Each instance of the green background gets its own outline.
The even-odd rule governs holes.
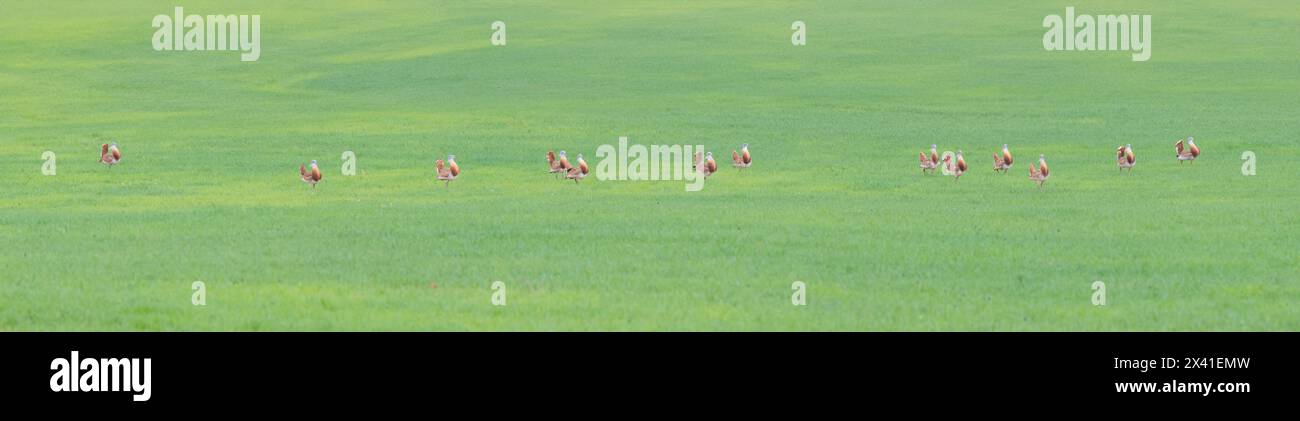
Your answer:
[[[980,1],[308,2],[0,1],[0,330],[1300,330],[1296,154],[1300,112],[1300,10],[1292,1]],[[723,168],[697,193],[684,192],[682,182],[562,182],[544,172],[547,149],[588,156],[621,136],[641,144],[705,144]],[[241,63],[237,52],[155,52],[150,21],[180,5],[193,14],[261,14],[262,57],[256,63]],[[1041,45],[1043,16],[1064,13],[1067,5],[1084,14],[1151,14],[1154,23],[1151,61],[1132,62],[1128,52],[1047,52]],[[973,169],[960,179],[920,175],[915,155],[932,144],[964,152]],[[433,182],[433,160],[453,153],[465,172],[448,189]],[[1193,166],[1174,161],[1173,141],[1193,135],[1204,152]],[[1052,177],[1040,191],[1026,178],[1027,164],[1041,153],[1051,162]],[[1019,159],[1008,175],[993,174],[989,155],[1007,142]],[[1113,148],[1131,142],[1139,158],[1132,175],[1116,172]],[[112,170],[96,163],[100,143],[118,140],[125,160]],[[326,177],[314,191],[297,179],[297,167],[317,158]],[[747,141],[755,157],[755,167],[740,173],[729,166],[729,151]],[[358,156],[358,175],[340,176],[340,155],[350,149]],[[508,46],[490,46],[491,21],[507,22]],[[808,45],[792,47],[790,25],[806,21]],[[506,282],[508,306],[490,305],[493,281]],[[41,176],[41,153],[57,153],[57,176]],[[807,283],[808,306],[789,303],[794,281]],[[1092,306],[1092,282],[1106,282],[1108,306]],[[206,283],[207,306],[190,305],[193,281]],[[1258,175],[1242,176],[1242,152],[1257,154]]]

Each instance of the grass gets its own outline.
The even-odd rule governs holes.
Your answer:
[[[1153,14],[1152,60],[1133,63],[1126,52],[1047,52],[1041,47],[1042,18],[1065,8],[1016,2],[641,2],[538,4],[527,2],[185,2],[187,14],[262,14],[262,59],[243,64],[234,52],[154,52],[150,20],[176,6],[166,2],[48,2],[3,0],[0,14],[0,330],[1068,330],[1300,330],[1300,279],[1296,133],[1300,132],[1300,9],[1285,1],[1073,2],[1080,14]],[[616,143],[619,135],[641,144],[704,144],[724,161],[701,193],[685,193],[681,182],[560,182],[545,174],[543,155],[550,148],[593,157],[596,146]],[[973,170],[961,179],[920,175],[914,156],[932,143],[964,150]],[[453,152],[465,173],[448,189],[434,183],[432,160]],[[1192,166],[1175,162],[1171,143],[1192,134],[1205,153]],[[1048,156],[1053,176],[1040,191],[1025,176],[1027,166],[1040,152]],[[1139,162],[1131,175],[1118,173],[1111,158],[1116,144],[1133,143]],[[1008,142],[1018,159],[1010,175],[993,175],[989,155]],[[739,174],[726,164],[727,151],[750,142],[756,167]],[[125,163],[110,170],[94,162],[105,138],[120,142]],[[326,176],[315,192],[297,180],[297,166],[318,159]],[[490,22],[508,24],[508,46],[490,46]],[[808,22],[808,45],[790,45],[790,23]],[[1258,155],[1258,175],[1242,176],[1240,155],[1248,149]],[[789,305],[794,280],[808,283],[808,306]],[[490,306],[492,281],[506,282],[508,306]],[[340,155],[355,150],[359,174],[340,176]],[[1108,306],[1092,307],[1090,284],[1106,282]],[[57,152],[57,176],[42,176],[41,153]],[[207,306],[190,305],[193,281],[206,283]]]

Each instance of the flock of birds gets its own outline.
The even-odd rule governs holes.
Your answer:
[[[580,152],[576,158],[576,165],[567,159],[567,152],[562,150],[557,154],[552,150],[547,152],[546,157],[548,165],[548,172],[572,180],[577,184],[590,173],[590,168]],[[455,155],[449,155],[445,161],[440,159],[435,162],[436,174],[436,180],[443,181],[446,187],[460,175],[461,169],[455,161]],[[717,171],[717,165],[712,156],[712,151],[705,154],[697,152],[693,161],[693,170],[697,171],[706,178]],[[310,165],[300,165],[300,177],[302,181],[309,184],[313,187],[323,179],[316,160],[312,160]],[[739,169],[747,168],[752,165],[752,158],[747,143],[741,145],[740,150],[733,150],[733,166]],[[115,154],[117,154],[116,143],[112,147]]]
[[[936,172],[942,165],[957,181],[969,168],[960,149],[953,155],[945,155],[941,161],[936,144],[932,144],[928,155],[924,152],[919,152],[919,164],[923,174]],[[547,152],[548,172],[572,180],[577,183],[588,175],[590,170],[581,153],[577,155],[576,166],[568,160],[566,152],[562,150],[557,155],[553,150]],[[448,187],[462,172],[453,155],[448,155],[445,161],[441,159],[435,161],[436,179]],[[1175,143],[1176,158],[1179,162],[1194,161],[1200,154],[1200,149],[1190,136]],[[711,153],[697,152],[694,157],[692,170],[697,171],[706,178],[716,172],[718,167]],[[1116,163],[1120,171],[1127,170],[1131,173],[1136,161],[1135,155],[1131,144],[1119,145],[1116,150]],[[1041,187],[1051,174],[1044,154],[1040,154],[1038,162],[1029,165],[1029,179]],[[1004,144],[1000,153],[993,153],[993,171],[1006,174],[1015,162],[1008,145]],[[102,144],[100,162],[111,168],[121,162],[122,155],[115,141]],[[314,188],[322,179],[322,174],[315,159],[308,165],[300,165],[300,179]],[[752,166],[752,159],[747,143],[741,145],[739,150],[733,150],[733,168],[742,169]]]
[[[548,152],[546,156],[549,168],[548,172],[553,174],[562,175],[567,179],[573,179],[577,185],[589,172],[589,168],[580,152],[577,157],[577,166],[572,165],[567,158],[566,151],[560,150],[558,157],[553,150]]]
[[[920,166],[923,174],[932,173],[942,167],[957,181],[969,168],[960,149],[954,155],[945,155],[941,162],[937,149],[937,145],[932,144],[928,155],[924,152],[920,152],[919,156]],[[1189,136],[1185,139],[1178,140],[1175,144],[1176,157],[1179,162],[1194,161],[1200,154],[1200,150],[1194,142],[1194,138]],[[1120,171],[1127,170],[1131,173],[1136,161],[1135,155],[1131,144],[1119,145],[1116,150],[1116,163]],[[1031,163],[1029,167],[1029,179],[1041,188],[1043,184],[1050,176],[1050,170],[1043,154],[1041,154],[1037,164]],[[1004,174],[1010,170],[1014,160],[1008,145],[1004,144],[1000,153],[993,153],[993,170]]]
[[[576,184],[588,175],[590,170],[581,153],[577,157],[577,165],[573,165],[567,158],[566,151],[561,150],[558,155],[552,150],[547,152],[546,157],[548,164],[548,173],[562,175],[567,179],[574,180]],[[705,153],[697,152],[693,159],[692,170],[698,172],[706,178],[716,172],[718,167],[711,152]],[[752,165],[752,158],[747,143],[741,145],[740,150],[733,150],[733,166],[739,169],[747,168]]]

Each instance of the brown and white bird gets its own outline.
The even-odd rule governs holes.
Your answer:
[[[581,179],[585,178],[589,172],[589,168],[580,152],[577,157],[577,166],[569,169],[566,175],[566,178],[574,180],[577,185]]]
[[[303,182],[309,183],[314,190],[315,185],[322,179],[322,174],[318,167],[316,159],[310,162],[310,168],[300,164],[300,177]]]
[[[554,151],[548,151],[547,156],[549,171],[547,172],[554,174],[562,174],[566,172],[565,163],[566,165],[567,159],[563,161],[558,159]],[[562,157],[565,151],[561,151],[561,155]]]
[[[699,170],[701,174],[705,176],[706,178],[717,171],[717,165],[713,157],[711,152],[707,152],[704,159],[703,163],[699,166]]]
[[[559,154],[560,169],[561,168],[563,173],[567,173],[568,170],[572,168],[572,166],[567,158],[566,152],[562,150]]]
[[[121,154],[115,141],[110,144],[102,144],[101,149],[101,157],[99,162],[109,166],[110,168],[121,162]]]
[[[748,144],[742,144],[739,152],[733,150],[733,166],[740,169],[747,168],[752,165],[752,161],[750,153],[748,150]]]
[[[939,157],[937,153],[937,145],[932,144],[929,156],[928,156],[923,152],[919,153],[919,161],[923,174],[937,170],[939,165]]]
[[[1193,137],[1190,136],[1185,139],[1187,146],[1185,149],[1184,144],[1184,140],[1180,140],[1175,143],[1177,158],[1180,162],[1180,164],[1184,161],[1192,161],[1194,164],[1194,160],[1199,156],[1200,152],[1199,148],[1195,145]]]
[[[966,162],[964,160],[961,149],[955,155],[955,159],[951,156],[945,156],[944,161],[945,166],[956,182],[968,169]]]
[[[1117,161],[1117,165],[1120,171],[1127,169],[1131,172],[1135,162],[1135,156],[1130,144],[1117,147],[1117,153],[1116,157]]]
[[[994,161],[994,168],[995,172],[1001,172],[1005,174],[1011,167],[1013,163],[1013,158],[1007,144],[1004,144],[1001,153],[993,155]]]
[[[1037,167],[1031,163],[1029,170],[1029,179],[1037,183],[1038,187],[1041,188],[1044,182],[1048,179],[1050,172],[1047,164],[1044,155],[1040,154],[1040,158]]]
[[[449,186],[450,181],[454,181],[460,173],[460,169],[454,160],[454,155],[448,155],[446,162],[440,159],[435,162],[437,173],[437,180],[444,181],[445,186]]]

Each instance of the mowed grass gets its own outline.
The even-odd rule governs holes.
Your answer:
[[[1300,10],[1289,2],[1074,1],[1079,14],[1153,14],[1153,57],[1146,63],[1131,62],[1127,52],[1046,52],[1041,45],[1043,16],[1064,13],[1064,6],[1007,1],[630,2],[184,2],[188,14],[261,14],[262,57],[244,64],[234,52],[154,52],[152,16],[171,13],[174,2],[0,2],[0,330],[1300,330],[1298,138],[1300,126]],[[705,144],[724,167],[697,193],[685,193],[682,182],[562,182],[544,173],[547,149],[584,153],[594,167],[596,146],[616,143],[619,135],[641,144]],[[960,180],[919,174],[915,155],[932,144],[964,152],[973,169]],[[447,189],[433,181],[433,160],[454,153],[465,173]],[[1173,141],[1193,134],[1204,153],[1192,166],[1173,160]],[[1116,144],[1132,143],[1139,159],[1133,174],[1118,174],[1111,158]],[[125,162],[112,170],[96,164],[98,146],[109,138],[120,142]],[[1009,175],[994,175],[989,156],[1007,142],[1019,159]],[[755,155],[755,168],[739,173],[728,166],[729,150],[746,141]],[[314,191],[296,179],[298,164],[317,158],[326,177]],[[1041,191],[1026,179],[1027,164],[1043,153],[1053,174]],[[508,24],[508,46],[490,46],[491,21]],[[808,45],[790,45],[791,21],[808,22]],[[358,156],[357,176],[340,175],[341,154],[350,149]],[[790,305],[791,283],[806,282],[808,306]],[[1106,282],[1108,306],[1091,306],[1093,281]],[[493,281],[507,284],[507,306],[490,305]],[[42,176],[41,153],[57,153],[57,176]],[[207,306],[190,305],[193,281],[206,283]],[[1242,152],[1258,156],[1258,175],[1242,176]]]

